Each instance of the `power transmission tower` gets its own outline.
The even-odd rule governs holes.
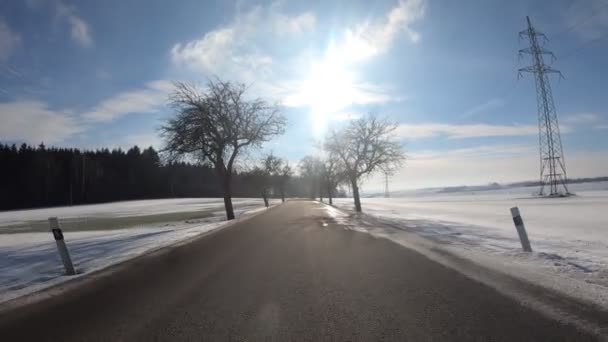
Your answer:
[[[559,196],[566,196],[570,194],[567,187],[567,177],[559,126],[548,75],[554,73],[562,77],[561,72],[550,67],[544,61],[544,55],[550,55],[553,61],[555,57],[552,52],[544,49],[542,45],[547,39],[543,33],[536,31],[531,22],[529,17],[526,16],[528,27],[519,33],[520,38],[525,37],[529,42],[530,46],[519,51],[520,54],[530,54],[534,65],[519,69],[518,77],[524,72],[534,73],[535,77],[539,132],[540,160],[540,195]],[[548,193],[544,192],[548,186]]]
[[[384,196],[385,198],[389,198],[390,197],[389,186],[389,176],[387,172],[385,172],[385,192]]]

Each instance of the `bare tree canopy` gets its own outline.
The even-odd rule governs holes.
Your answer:
[[[285,200],[285,186],[288,180],[293,174],[291,167],[287,161],[270,153],[262,160],[265,172],[269,177],[275,188],[277,188],[280,193],[282,201],[283,203]]]
[[[316,198],[317,191],[319,191],[319,197],[323,197],[320,190],[322,184],[321,180],[321,176],[323,164],[319,158],[313,156],[307,155],[301,159],[298,166],[299,168],[300,174],[310,185],[310,196],[311,200]]]
[[[260,148],[263,143],[284,132],[286,121],[277,105],[272,105],[262,99],[246,100],[245,95],[247,89],[246,85],[211,79],[204,88],[189,83],[175,82],[174,89],[169,98],[169,102],[176,114],[161,127],[161,133],[165,141],[165,150],[175,157],[191,156],[202,162],[210,162],[222,180],[227,217],[230,221],[234,217],[231,199],[232,194],[231,178],[237,157],[245,148]]]
[[[338,157],[331,153],[323,160],[324,165],[322,177],[324,185],[326,188],[326,192],[330,205],[333,205],[334,191],[338,186],[340,184],[344,182],[346,177],[344,164]]]
[[[398,125],[385,119],[380,119],[370,114],[369,116],[351,121],[346,127],[339,131],[332,132],[326,140],[325,148],[328,153],[341,161],[346,175],[352,187],[356,211],[361,212],[361,206],[358,186],[361,178],[379,170],[390,173],[399,168],[405,159],[405,155],[401,144],[395,138],[393,134]]]

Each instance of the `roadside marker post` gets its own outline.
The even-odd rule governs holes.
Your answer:
[[[75,275],[76,273],[70,257],[69,252],[65,243],[63,234],[61,228],[60,230],[59,223],[57,217],[48,218],[52,233],[56,243],[58,251],[62,260],[65,270],[66,275]]]
[[[514,207],[510,209],[512,215],[513,221],[516,227],[520,240],[522,247],[525,252],[532,252],[532,250],[528,237],[523,220],[520,214],[518,207]]]

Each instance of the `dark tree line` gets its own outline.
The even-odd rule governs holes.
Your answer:
[[[42,144],[36,147],[25,145],[18,146],[0,144],[0,210],[85,204],[127,200],[184,197],[223,197],[223,191],[216,170],[210,166],[180,162],[162,163],[158,153],[151,147],[142,150],[135,146],[126,151],[118,149],[110,150],[106,148],[93,151],[85,151],[69,148],[47,148]],[[235,197],[261,197],[261,188],[269,181],[264,175],[257,175],[254,171],[238,173],[234,172],[232,179]],[[302,196],[304,187],[299,177],[291,178],[286,187],[287,196],[292,197]],[[274,197],[281,197],[277,192]]]

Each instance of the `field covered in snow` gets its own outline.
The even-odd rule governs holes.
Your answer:
[[[570,189],[576,196],[564,198],[538,198],[531,195],[535,188],[526,187],[496,190],[445,193],[439,192],[412,192],[403,197],[389,198],[362,198],[364,215],[360,219],[373,218],[384,225],[384,229],[375,229],[373,233],[399,242],[412,233],[431,241],[439,248],[443,248],[460,256],[567,293],[608,306],[608,182],[573,184]],[[509,210],[513,206],[519,206],[534,251],[531,255],[523,252]],[[337,207],[349,212],[353,210],[352,199],[339,199],[334,202]]]
[[[104,230],[142,226],[163,222],[167,222],[179,220],[209,218],[220,216],[224,213],[223,199],[211,198],[183,198],[179,199],[167,199],[128,201],[99,204],[10,211],[0,212],[0,234],[5,233],[40,231],[48,231],[48,217],[55,216],[60,219],[63,229],[69,231],[96,230]],[[255,199],[238,198],[232,200],[235,208],[261,205],[262,199]]]
[[[83,274],[89,273],[168,245],[179,242],[218,228],[226,224],[223,199],[191,198],[189,199],[175,199],[132,201],[92,205],[0,212],[0,303],[20,296],[67,280],[52,235],[49,231],[47,217],[57,215],[64,230],[64,236],[77,271]],[[249,216],[264,209],[262,199],[233,199],[236,218]],[[270,202],[276,204],[277,200]]]

